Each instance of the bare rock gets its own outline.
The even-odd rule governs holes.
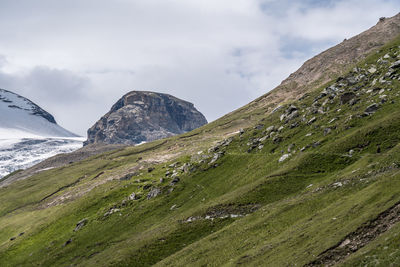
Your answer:
[[[76,224],[75,230],[74,228],[74,232],[78,231],[82,228],[87,224],[88,220],[89,219],[85,218],[81,220]]]
[[[147,198],[147,199],[151,199],[156,197],[162,193],[160,192],[162,192],[160,188],[154,188],[148,193]]]
[[[199,127],[207,123],[206,119],[200,112],[196,110],[193,104],[182,100],[167,94],[139,91],[133,91],[123,96],[111,109],[107,114],[106,114],[88,130],[88,138],[84,145],[95,143],[120,144],[125,144],[130,145],[159,139],[187,132]]]

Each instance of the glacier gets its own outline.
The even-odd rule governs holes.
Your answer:
[[[57,124],[53,116],[28,99],[24,97],[7,90],[0,89],[0,178],[3,177],[16,170],[28,168],[48,158],[58,154],[71,152],[82,147],[85,139],[65,129]]]

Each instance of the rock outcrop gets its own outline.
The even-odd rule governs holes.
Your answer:
[[[95,143],[120,144],[137,144],[142,142],[151,141],[190,131],[207,123],[206,119],[200,112],[196,110],[193,104],[182,100],[167,94],[141,91],[132,91],[123,96],[116,104],[114,104],[110,111],[106,114],[88,130],[88,138],[84,145]]]

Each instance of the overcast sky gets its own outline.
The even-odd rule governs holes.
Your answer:
[[[82,136],[122,95],[132,90],[147,90],[168,93],[193,103],[211,121],[247,103],[272,89],[297,68],[307,59],[343,40],[361,32],[376,24],[379,18],[393,16],[400,11],[400,0],[301,0],[130,0],[0,0],[0,87],[23,95],[54,115],[60,125]]]

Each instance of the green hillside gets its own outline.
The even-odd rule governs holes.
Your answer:
[[[134,147],[123,148],[61,167],[41,172],[0,189],[0,266],[228,266],[242,264],[252,266],[304,266],[330,265],[357,266],[396,266],[400,265],[400,176],[400,38],[371,55],[347,73],[303,96],[296,102],[283,104],[270,114],[259,108],[241,118],[239,112],[186,134]],[[234,131],[249,121],[258,120],[256,125],[239,132]],[[224,134],[225,140],[217,142]]]

